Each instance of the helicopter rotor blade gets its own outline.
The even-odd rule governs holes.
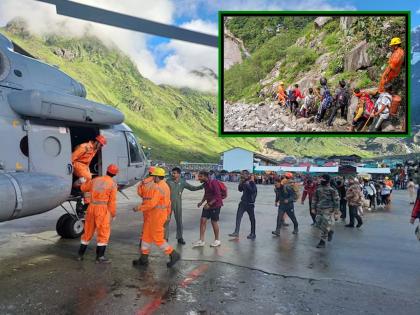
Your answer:
[[[149,34],[159,36],[180,40],[213,47],[218,47],[218,37],[216,36],[189,30],[182,28],[148,20],[132,16],[95,7],[66,0],[34,0],[55,5],[57,14],[84,20],[112,26]]]

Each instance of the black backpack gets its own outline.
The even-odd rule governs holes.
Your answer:
[[[291,89],[293,90],[289,90],[288,95],[288,100],[291,102],[295,102],[297,98],[296,97],[295,90]]]
[[[348,94],[346,89],[343,88],[342,87],[337,95],[337,103],[339,107],[346,107],[348,105],[349,101],[349,99]]]

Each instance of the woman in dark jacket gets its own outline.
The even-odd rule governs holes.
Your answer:
[[[294,207],[295,193],[292,187],[286,184],[285,185],[281,184],[283,178],[279,178],[275,185],[275,191],[276,195],[275,206],[278,207],[277,223],[275,231],[272,231],[272,234],[276,236],[280,236],[280,227],[281,229],[283,215],[286,213],[289,217],[293,223],[294,227],[293,234],[298,234],[298,223],[294,211]]]

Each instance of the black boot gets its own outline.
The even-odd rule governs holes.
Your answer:
[[[89,245],[81,244],[80,245],[78,253],[78,257],[77,260],[82,261],[84,259],[84,255],[88,246]]]
[[[186,243],[183,238],[179,238],[181,239],[178,239],[178,244],[185,245]]]
[[[148,259],[148,255],[146,254],[141,254],[140,258],[137,260],[133,260],[132,262],[133,266],[147,266],[149,263]]]
[[[321,239],[317,246],[315,247],[320,248],[325,248],[326,244],[325,246],[325,241]]]
[[[101,263],[105,264],[110,263],[112,262],[104,256],[105,254],[106,246],[97,246],[96,253],[96,263]]]
[[[332,230],[328,232],[328,241],[331,242],[333,237],[334,231],[332,231]]]
[[[167,264],[167,267],[170,268],[174,266],[180,259],[180,255],[174,250],[173,251],[170,255],[170,260]]]
[[[272,231],[272,234],[276,236],[280,236],[280,230],[278,229],[274,230],[276,231]]]

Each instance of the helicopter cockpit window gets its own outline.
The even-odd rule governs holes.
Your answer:
[[[127,132],[126,135],[127,140],[129,149],[130,161],[132,163],[139,163],[143,161],[142,156],[140,153],[139,147],[136,140],[135,135],[134,137],[133,133]]]

